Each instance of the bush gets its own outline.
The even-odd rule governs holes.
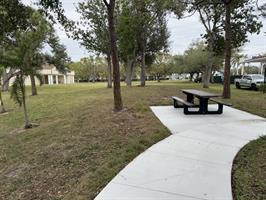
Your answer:
[[[266,84],[262,84],[261,86],[260,84],[259,91],[260,91],[264,93],[266,93]]]
[[[216,83],[218,83],[222,84],[223,83],[222,76],[214,76],[213,78],[213,82]]]

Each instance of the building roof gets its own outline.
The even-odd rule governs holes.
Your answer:
[[[262,56],[264,57],[254,57],[250,59],[244,61],[243,63],[266,63],[266,56]]]
[[[50,70],[56,67],[53,65],[51,65],[47,63],[42,65],[42,69],[46,69]]]

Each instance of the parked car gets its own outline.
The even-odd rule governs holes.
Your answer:
[[[257,90],[259,86],[263,84],[264,82],[264,76],[260,74],[250,74],[246,75],[242,76],[243,77],[239,79],[235,79],[235,84],[236,88],[240,89],[242,87],[250,88],[254,90]]]

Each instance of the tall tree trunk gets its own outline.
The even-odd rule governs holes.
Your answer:
[[[3,84],[1,85],[1,89],[4,93],[5,92],[9,90],[9,81],[8,72],[7,74],[6,69],[4,69],[2,74]]]
[[[10,68],[8,72],[7,72],[5,68],[3,71],[3,75],[2,73],[3,79],[3,84],[1,88],[2,91],[9,91],[9,82],[12,77],[16,74],[16,69],[14,68]]]
[[[230,87],[230,77],[231,59],[231,4],[229,0],[228,3],[225,4],[226,13],[225,26],[225,60],[224,73],[224,77],[223,94],[223,98],[230,98],[231,94]]]
[[[95,64],[93,64],[93,69],[92,82],[95,83],[96,79],[95,66]]]
[[[157,75],[157,81],[159,84],[160,80],[160,75]]]
[[[145,55],[145,51],[146,51],[144,47],[141,57],[141,74],[140,78],[141,82],[141,87],[145,87],[146,83],[146,68]]]
[[[112,56],[113,70],[113,81],[114,85],[113,89],[114,99],[114,110],[117,111],[117,112],[122,110],[123,108],[123,104],[121,95],[120,76],[120,69],[118,57],[118,53],[116,41],[116,32],[115,27],[114,16],[115,0],[110,0],[110,1],[109,5],[105,0],[105,3],[108,9],[108,17],[109,29],[111,49]]]
[[[25,123],[24,129],[25,127],[25,129],[32,128],[32,125],[29,121],[28,113],[26,105],[26,100],[24,95],[23,100],[23,104],[22,102],[23,106],[24,117]]]
[[[190,75],[190,81],[191,83],[193,78],[194,72],[191,72],[189,73]]]
[[[30,76],[31,84],[32,96],[38,95],[37,94],[37,89],[35,79],[35,77],[32,73]]]
[[[203,78],[203,88],[209,88],[210,81],[212,69],[213,61],[213,38],[212,34],[210,34],[210,38],[208,44],[209,48],[208,53],[208,63],[205,69],[205,72]]]
[[[108,71],[108,79],[107,88],[112,88],[112,69],[111,56],[109,53],[107,56]]]
[[[127,66],[126,73],[126,81],[125,81],[127,85],[128,86],[132,86],[132,77],[133,71],[134,61],[135,60],[131,59],[128,58],[126,66]]]
[[[5,113],[6,111],[4,105],[4,103],[2,97],[2,92],[0,89],[0,113]]]

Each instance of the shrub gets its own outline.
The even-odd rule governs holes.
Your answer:
[[[259,91],[260,91],[264,93],[266,93],[266,84],[262,84],[261,86],[260,84]]]

